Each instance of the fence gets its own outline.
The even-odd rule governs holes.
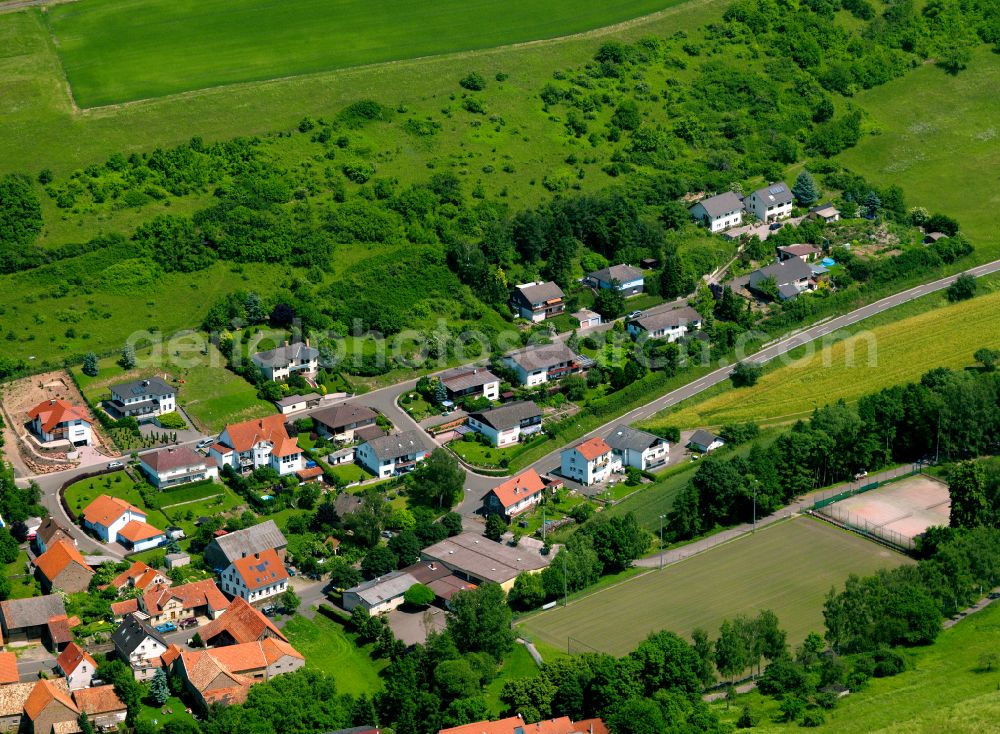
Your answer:
[[[827,506],[848,498],[877,488],[887,483],[906,477],[914,475],[920,472],[920,464],[912,464],[898,467],[855,482],[849,483],[846,489],[831,490],[829,493],[817,495],[812,507],[813,511],[818,511]]]
[[[905,551],[912,551],[914,547],[914,539],[883,526],[903,518],[892,518],[884,523],[874,523],[860,516],[845,509],[832,506],[825,506],[818,513],[822,518],[877,542],[884,543]]]

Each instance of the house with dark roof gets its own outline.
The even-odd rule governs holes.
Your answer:
[[[104,406],[114,418],[133,417],[140,421],[151,420],[160,415],[176,411],[176,401],[177,389],[159,377],[155,376],[110,386],[111,400],[105,401]]]
[[[642,338],[663,339],[669,342],[673,342],[683,337],[691,331],[701,329],[703,321],[702,316],[694,309],[688,306],[683,306],[676,308],[666,308],[648,311],[633,319],[628,320],[626,324],[627,331],[635,338]]]
[[[697,429],[691,436],[686,445],[688,448],[701,453],[709,453],[724,445],[724,441],[719,437],[703,429]]]
[[[575,353],[561,341],[556,343],[531,345],[510,352],[503,357],[503,362],[515,372],[518,381],[521,385],[532,387],[580,372],[590,365],[589,361]]]
[[[298,374],[304,376],[312,376],[318,372],[319,352],[316,348],[311,347],[308,340],[304,342],[287,343],[277,348],[253,354],[251,358],[252,362],[258,366],[266,379],[271,380],[286,380],[293,374]]]
[[[748,290],[758,295],[770,298],[774,296],[769,290],[772,282],[777,291],[777,300],[784,301],[794,298],[803,292],[814,288],[813,272],[809,265],[797,257],[781,261],[756,270],[751,273],[747,285]]]
[[[274,549],[267,549],[234,560],[220,575],[222,590],[231,596],[238,596],[255,605],[262,604],[267,600],[287,590],[289,575],[283,563]]]
[[[606,481],[615,469],[620,468],[620,463],[614,461],[612,450],[605,440],[596,436],[577,443],[561,451],[561,475],[585,486],[596,484]]]
[[[807,263],[814,261],[821,251],[813,245],[804,243],[781,246],[776,247],[776,253],[778,261],[783,261],[797,258]]]
[[[753,214],[763,222],[770,223],[791,216],[793,205],[793,195],[787,186],[782,181],[754,191],[744,199],[744,206],[747,211]]]
[[[483,498],[482,515],[498,514],[505,518],[508,522],[518,515],[537,505],[543,497],[547,484],[533,468],[501,483],[489,491]]]
[[[642,271],[630,265],[624,264],[617,264],[587,274],[587,281],[594,287],[600,289],[613,289],[619,291],[625,298],[641,294],[644,288],[644,276]]]
[[[199,632],[205,644],[214,647],[262,640],[271,637],[288,642],[283,634],[267,617],[241,597],[236,597],[219,617],[200,628]]]
[[[139,468],[155,488],[164,489],[188,483],[218,478],[218,468],[215,463],[189,447],[178,446],[159,449],[140,454],[139,459]]]
[[[92,438],[91,418],[87,410],[60,399],[50,399],[42,402],[30,409],[27,414],[29,419],[28,428],[42,443],[61,441],[67,441],[74,446],[86,446],[91,444]]]
[[[6,643],[36,641],[41,641],[49,647],[61,649],[71,640],[64,602],[58,594],[20,599],[11,599],[0,602],[0,630]]]
[[[705,198],[695,204],[688,210],[694,219],[708,228],[711,233],[720,232],[742,224],[743,200],[733,192],[729,191],[720,194]]]
[[[56,520],[51,517],[47,517],[36,531],[34,542],[38,555],[44,554],[53,543],[60,540],[65,540],[76,546],[77,544],[76,540],[68,529],[59,524]]]
[[[809,210],[808,217],[814,219],[829,223],[835,222],[841,220],[841,212],[830,202],[815,206]]]
[[[267,520],[258,524],[214,538],[204,551],[206,564],[217,571],[225,569],[235,560],[267,550],[275,550],[278,554],[279,559],[284,560],[287,540],[273,520]]]
[[[617,458],[623,467],[634,467],[642,471],[654,469],[662,466],[667,462],[669,455],[669,442],[665,439],[648,432],[636,429],[624,424],[618,424],[605,437],[605,442],[611,447],[613,456]]]
[[[470,414],[467,419],[467,424],[472,430],[485,436],[493,446],[500,447],[508,446],[518,443],[522,438],[539,433],[542,428],[542,410],[532,401],[517,401],[494,408]]]
[[[338,442],[349,443],[355,441],[355,430],[376,424],[377,412],[365,406],[346,403],[325,408],[314,412],[311,416],[317,433]]]
[[[289,436],[284,424],[284,416],[276,414],[264,418],[254,419],[226,426],[215,443],[209,449],[209,455],[215,462],[220,470],[227,466],[240,473],[247,473],[262,467],[269,467],[282,476],[293,474],[304,468],[304,459],[297,441]]]
[[[358,446],[355,453],[357,459],[366,469],[380,478],[385,478],[410,471],[430,454],[429,442],[421,430],[410,430],[373,439]]]
[[[515,313],[520,317],[533,322],[539,322],[565,312],[564,294],[561,288],[553,282],[536,281],[518,285],[513,288],[511,298],[511,305]]]
[[[118,658],[130,666],[136,679],[141,681],[150,680],[161,666],[160,657],[167,651],[168,643],[151,625],[136,614],[128,614],[110,637]]]
[[[66,593],[77,593],[87,590],[94,573],[74,544],[67,540],[58,540],[52,544],[47,551],[35,559],[36,574],[41,583],[43,593],[48,594],[58,591]]]
[[[467,397],[484,397],[492,401],[498,400],[501,380],[485,367],[469,366],[464,366],[447,370],[438,374],[437,379],[444,385],[448,399],[455,401]]]

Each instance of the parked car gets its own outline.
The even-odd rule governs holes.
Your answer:
[[[637,318],[642,315],[642,311],[641,310],[637,310],[628,314],[627,319],[633,319]]]
[[[861,470],[854,474],[854,480],[860,480],[868,476],[868,472],[865,470]]]
[[[197,619],[194,617],[190,617],[183,620],[179,623],[179,627],[183,629],[194,627],[198,625]]]
[[[276,607],[272,605],[262,607],[261,611],[264,615],[269,617],[274,615],[277,611]]]
[[[118,460],[113,460],[107,464],[107,469],[118,469],[123,468],[124,464]]]
[[[294,577],[297,573],[297,569],[293,566],[288,566],[287,569],[290,576]]]
[[[164,633],[171,632],[177,630],[177,626],[172,622],[168,621],[155,627],[155,630],[160,633]]]
[[[196,449],[201,450],[205,449],[209,447],[215,443],[215,440],[211,438],[207,438],[200,441],[196,444]]]
[[[782,222],[773,222],[769,227],[770,232],[771,231],[775,231],[780,229],[784,226]]]

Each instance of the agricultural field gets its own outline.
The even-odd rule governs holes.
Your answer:
[[[752,421],[764,424],[781,424],[808,417],[814,408],[843,399],[850,402],[881,388],[917,379],[925,372],[936,367],[966,368],[974,364],[972,354],[982,346],[1000,348],[1000,332],[996,327],[996,314],[1000,304],[1000,292],[994,279],[983,283],[991,288],[990,292],[965,302],[948,305],[942,295],[934,295],[883,314],[872,322],[862,322],[855,335],[814,351],[786,365],[769,369],[753,387],[736,389],[729,386],[660,414],[644,424],[648,427],[669,426],[688,428]]]
[[[355,634],[346,631],[343,625],[317,612],[311,620],[299,615],[294,616],[285,623],[283,630],[290,642],[306,658],[306,667],[313,668],[335,677],[338,692],[354,695],[370,695],[381,687],[378,674],[386,665],[386,661],[376,661],[371,657],[372,645],[358,646]]]
[[[75,99],[81,107],[93,107],[235,83],[287,77],[340,68],[472,50],[553,37],[603,27],[662,9],[682,0],[624,0],[583,4],[569,0],[549,1],[541,14],[532,0],[515,0],[501,5],[487,0],[412,3],[399,0],[347,0],[333,4],[319,0],[289,0],[278,5],[261,0],[242,0],[238,2],[181,0],[82,0],[70,6],[54,6],[42,15],[52,35]]]
[[[520,633],[554,647],[569,648],[578,653],[590,649],[620,655],[634,648],[648,633],[664,629],[686,636],[699,626],[715,635],[722,620],[743,613],[751,614],[766,608],[775,611],[794,646],[810,632],[823,630],[822,601],[831,587],[840,585],[851,572],[861,575],[911,562],[907,558],[845,531],[810,518],[802,517],[763,528],[755,534],[717,547],[658,571],[652,571],[559,608],[531,616],[519,625]]]

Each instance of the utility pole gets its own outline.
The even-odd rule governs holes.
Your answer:
[[[567,567],[565,546],[562,553],[563,557],[563,572],[564,590],[564,607],[568,605],[568,590]]]
[[[759,482],[756,479],[754,482],[752,496],[753,517],[752,528],[752,534],[754,534],[756,529],[756,496]]]
[[[666,515],[661,513],[659,516],[659,535],[660,547],[659,566],[659,570],[663,569],[664,558],[663,539],[663,520]]]

